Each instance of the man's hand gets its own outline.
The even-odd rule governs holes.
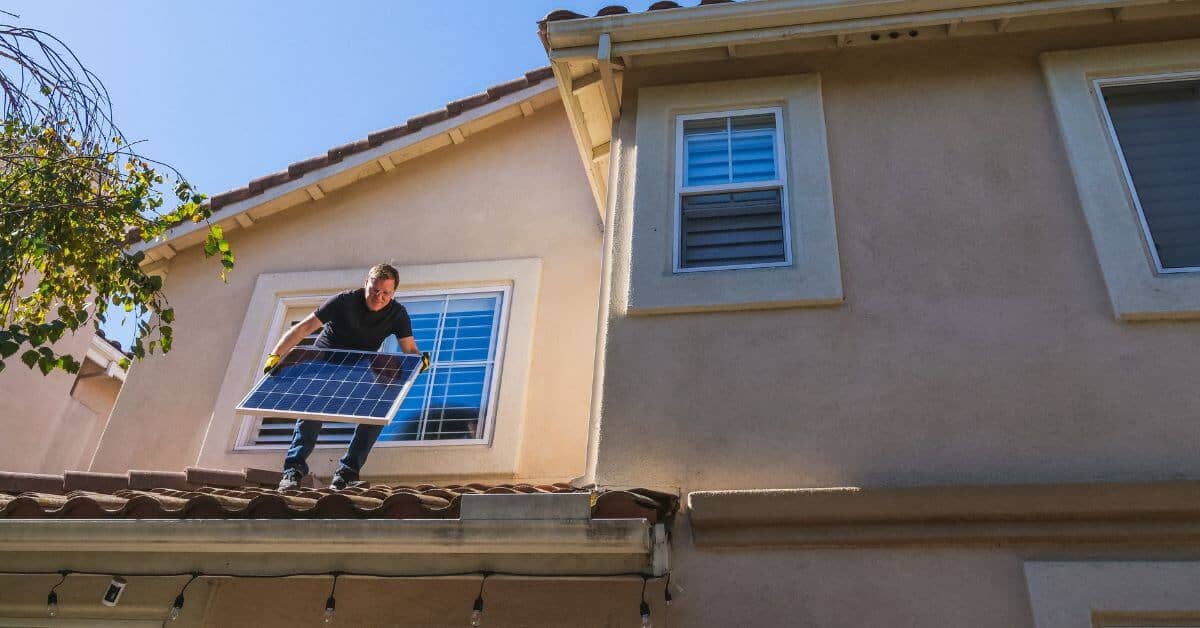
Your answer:
[[[419,374],[424,372],[429,369],[430,363],[430,354],[427,352],[422,352],[421,356],[422,360],[421,368]]]
[[[267,356],[263,371],[265,373],[269,373],[274,367],[278,365],[282,358],[277,354],[273,353]]]

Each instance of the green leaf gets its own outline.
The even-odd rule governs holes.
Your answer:
[[[28,367],[32,368],[36,364],[40,357],[37,351],[31,349],[22,354],[21,359]]]
[[[16,342],[9,340],[0,341],[0,358],[6,358],[12,355],[19,349],[20,345]]]

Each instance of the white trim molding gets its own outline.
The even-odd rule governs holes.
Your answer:
[[[1200,318],[1200,273],[1161,272],[1116,140],[1098,89],[1109,82],[1147,82],[1166,76],[1188,76],[1200,70],[1200,39],[1167,42],[1046,53],[1041,56],[1043,71],[1079,196],[1116,318],[1127,321]]]
[[[629,315],[840,305],[844,301],[820,78],[817,73],[644,88],[638,90],[636,101],[637,150],[629,154],[635,160],[631,206],[616,207],[623,220],[631,220]],[[710,272],[678,272],[674,269],[677,245],[679,120],[697,114],[755,110],[775,112],[777,124],[777,156],[788,218],[785,242],[791,250],[788,264],[744,269],[717,268]]]
[[[403,266],[398,268],[401,280],[396,291],[400,294],[443,293],[451,291],[505,290],[505,302],[499,323],[495,372],[490,412],[491,421],[484,438],[470,441],[411,442],[402,447],[386,446],[375,452],[365,475],[372,477],[439,477],[469,475],[477,477],[510,477],[516,472],[525,419],[537,304],[541,275],[541,259],[524,258],[492,261]],[[263,274],[259,276],[217,398],[196,465],[213,468],[277,468],[283,463],[280,449],[244,446],[255,422],[236,415],[233,408],[255,381],[264,357],[281,332],[288,308],[318,304],[329,294],[361,286],[367,268],[338,270]],[[330,476],[345,446],[318,448],[309,459],[314,474]]]

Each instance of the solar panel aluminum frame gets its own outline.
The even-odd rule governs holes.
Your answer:
[[[414,368],[403,385],[400,392],[385,415],[379,418],[357,415],[319,413],[291,410],[268,410],[258,407],[247,407],[246,405],[262,383],[269,377],[270,372],[264,373],[235,407],[235,414],[258,416],[268,413],[273,417],[306,420],[334,421],[344,423],[366,424],[386,426],[393,420],[401,405],[406,398],[420,372],[420,368]],[[341,349],[316,349],[314,350],[391,356],[400,356],[416,358],[419,365],[421,358],[419,354],[394,353]],[[272,371],[283,367],[290,350]],[[297,347],[292,349],[315,349],[311,347]]]

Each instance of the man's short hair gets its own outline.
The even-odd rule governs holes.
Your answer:
[[[394,285],[398,285],[398,272],[396,268],[388,264],[377,264],[370,269],[367,276],[367,281],[373,281],[377,279],[391,279]]]

